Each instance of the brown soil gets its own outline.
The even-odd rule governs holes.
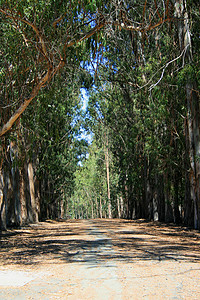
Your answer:
[[[1,240],[0,257],[0,299],[137,299],[200,299],[200,233],[194,230],[166,224],[147,222],[143,220],[136,221],[99,219],[92,220],[46,221],[19,229],[8,230],[0,235]],[[8,271],[17,276],[28,276],[24,282],[19,284],[12,281],[4,283],[4,276]]]

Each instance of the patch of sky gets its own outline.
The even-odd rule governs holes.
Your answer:
[[[81,67],[82,68],[86,70],[93,76],[95,76],[96,70],[98,66],[98,64],[97,59],[93,59],[91,53],[91,60],[89,61],[82,61],[80,65]],[[85,114],[86,115],[87,114],[87,110],[89,99],[89,90],[83,87],[81,89],[80,87],[81,106],[81,108]],[[83,139],[84,139],[90,144],[92,143],[93,135],[94,134],[90,131],[85,130],[82,126],[81,129],[81,134],[76,138],[80,140]],[[95,105],[96,110],[99,118],[103,118],[100,107],[98,102],[96,102]],[[93,84],[92,89],[98,93],[98,91],[95,85],[96,84]],[[103,58],[103,64],[105,65],[107,60],[106,58]],[[117,67],[114,67],[114,72],[117,72]]]
[[[87,90],[85,88],[81,88],[80,90],[81,94],[81,99],[82,109],[84,112],[88,109],[87,108],[89,97]]]
[[[89,145],[90,144],[92,143],[93,136],[93,133],[87,130],[80,124],[80,133],[76,138],[79,140],[83,139],[87,141]],[[83,88],[80,89],[81,95],[80,94],[81,100],[81,108],[86,115],[86,113],[89,99],[89,95],[87,89]],[[77,119],[76,121],[78,121]]]
[[[91,56],[91,60],[89,61],[87,61],[81,62],[80,66],[84,69],[86,69],[92,76],[96,74],[95,73],[97,66],[97,62],[93,59],[92,58],[92,54]]]
[[[89,145],[90,143],[91,145],[93,138],[93,133],[91,132],[86,131],[84,128],[81,128],[80,133],[81,134],[76,137],[78,139],[76,140],[81,140],[83,139],[87,141]]]

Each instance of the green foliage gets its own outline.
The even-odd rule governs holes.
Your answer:
[[[178,84],[181,88],[183,86],[188,82],[193,83],[200,80],[198,80],[199,70],[197,70],[197,65],[196,65],[186,64],[183,69],[178,73]]]
[[[173,7],[163,7],[164,2],[160,1],[159,9],[155,9],[156,1],[133,1],[127,5],[122,1],[78,0],[68,1],[49,0],[45,1],[29,1],[3,0],[1,4],[1,18],[0,28],[2,33],[0,47],[1,61],[0,82],[2,89],[2,97],[0,101],[1,127],[5,124],[21,104],[32,96],[38,83],[47,72],[51,72],[51,76],[37,95],[32,106],[28,107],[20,121],[8,135],[4,147],[8,147],[8,141],[16,141],[19,149],[19,164],[22,168],[25,159],[35,161],[35,172],[40,182],[44,206],[56,202],[63,197],[67,207],[67,197],[70,217],[100,217],[100,205],[104,214],[108,213],[108,203],[105,161],[105,150],[108,146],[109,157],[111,200],[113,213],[117,215],[117,199],[123,198],[125,217],[133,218],[133,209],[136,217],[146,217],[153,198],[158,192],[158,178],[162,178],[164,190],[170,199],[166,199],[166,203],[172,203],[178,189],[178,195],[182,200],[185,171],[185,158],[188,160],[185,123],[187,108],[185,104],[185,87],[188,82],[193,83],[196,88],[200,88],[199,55],[199,21],[198,8],[195,1],[188,1],[188,10],[191,16],[191,23],[193,60],[189,61],[187,53],[183,53],[178,40],[180,23],[174,17]],[[90,97],[84,126],[95,135],[92,143],[88,148],[88,143],[80,138],[84,118],[80,105],[80,88],[87,88]],[[168,17],[175,20],[169,24],[164,21],[161,27],[155,25],[168,13],[173,15]],[[104,23],[104,27],[101,31],[95,30],[90,34],[91,30]],[[90,64],[92,59],[96,70],[91,73]],[[176,174],[180,174],[177,188],[175,181]],[[62,69],[58,68],[62,62],[66,66]],[[130,30],[123,30],[123,23]],[[152,187],[147,189],[147,182]],[[151,26],[156,28],[150,31]]]

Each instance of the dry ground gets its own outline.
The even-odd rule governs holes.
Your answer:
[[[19,229],[8,230],[0,235],[0,299],[104,299],[200,299],[200,233],[196,231],[171,225],[143,221],[111,220],[92,220],[46,221]]]

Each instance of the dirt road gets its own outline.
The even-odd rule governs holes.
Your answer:
[[[1,234],[0,262],[0,299],[85,299],[188,299],[200,299],[200,233],[182,228],[155,223],[146,223],[142,221],[108,220],[73,220],[69,221],[47,221],[16,230],[10,230]]]

